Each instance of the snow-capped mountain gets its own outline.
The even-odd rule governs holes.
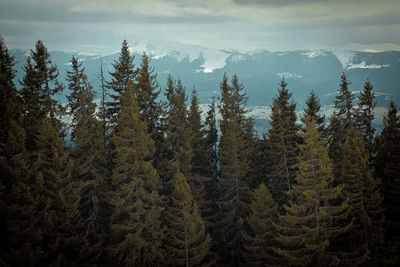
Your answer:
[[[350,89],[355,92],[362,90],[364,81],[368,78],[374,86],[378,101],[377,116],[377,123],[382,122],[381,117],[391,98],[400,103],[400,89],[398,83],[398,79],[400,72],[400,52],[389,51],[376,53],[345,50],[330,50],[294,51],[272,52],[263,50],[241,53],[237,51],[216,49],[193,45],[189,45],[178,43],[151,43],[143,41],[130,43],[131,51],[135,56],[135,65],[139,66],[142,53],[146,52],[151,58],[150,64],[158,74],[158,83],[164,88],[168,74],[181,78],[188,91],[196,87],[201,102],[205,104],[209,102],[212,96],[219,94],[219,84],[225,71],[230,78],[233,73],[237,73],[240,80],[244,85],[249,97],[248,103],[252,110],[251,115],[262,125],[268,117],[268,112],[272,99],[276,95],[280,80],[284,77],[300,112],[304,108],[304,103],[311,90],[315,90],[319,96],[324,110],[328,115],[331,110],[331,105],[340,81],[340,76],[344,71],[351,82]],[[99,89],[100,55],[89,53],[66,51],[50,51],[52,61],[57,65],[60,72],[59,79],[65,83],[66,71],[70,66],[69,61],[73,53],[80,59],[94,88]],[[16,49],[11,52],[16,58],[18,74],[17,79],[22,80],[23,74],[23,66],[30,51]],[[112,63],[120,56],[117,52],[110,55],[101,55],[104,70],[112,71]],[[65,97],[60,94],[60,100],[65,102]],[[66,89],[64,94],[69,94]]]

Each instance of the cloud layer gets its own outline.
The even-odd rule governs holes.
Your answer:
[[[374,49],[374,43],[394,50],[400,46],[400,4],[398,0],[327,0],[323,1],[311,0],[195,0],[116,0],[112,1],[104,0],[3,0],[0,4],[0,34],[4,36],[9,46],[23,48],[32,47],[37,38],[44,40],[50,49],[70,49],[86,51],[108,52],[118,50],[122,38],[130,41],[141,40],[165,40],[202,45],[210,47],[243,50],[262,48],[272,50],[305,49],[336,47],[347,47],[352,44],[359,44],[368,49]]]

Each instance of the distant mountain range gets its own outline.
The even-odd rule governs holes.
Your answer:
[[[391,98],[400,104],[400,52],[390,51],[376,53],[344,50],[288,51],[280,52],[271,52],[263,50],[244,53],[228,50],[221,50],[197,46],[174,43],[166,45],[153,45],[146,42],[139,42],[132,45],[131,50],[135,57],[135,63],[138,67],[144,50],[151,57],[151,64],[157,73],[160,86],[164,88],[169,73],[176,78],[180,77],[188,90],[188,96],[193,86],[197,89],[201,103],[205,104],[209,103],[212,96],[219,94],[219,84],[225,71],[230,78],[233,73],[237,73],[247,92],[249,98],[248,105],[252,110],[250,115],[255,118],[258,130],[264,132],[266,126],[272,98],[276,95],[280,80],[284,76],[295,101],[300,115],[305,101],[311,90],[315,90],[319,97],[324,111],[328,116],[340,81],[340,75],[344,72],[351,82],[350,89],[355,93],[362,90],[364,81],[368,78],[374,86],[378,102],[375,123],[378,128],[382,122],[382,116]],[[67,51],[50,51],[51,59],[57,66],[60,73],[59,80],[65,83],[66,71],[70,66],[70,61],[72,54],[76,54],[82,62],[89,80],[96,90],[99,90],[100,55]],[[23,74],[23,67],[30,50],[15,49],[10,51],[16,59],[17,79],[22,80]],[[120,56],[117,52],[110,55],[102,55],[103,68],[107,71],[112,71],[112,63]],[[65,102],[65,96],[60,95],[59,99]],[[106,79],[110,78],[107,73]]]

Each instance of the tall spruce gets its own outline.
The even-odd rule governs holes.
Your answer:
[[[281,88],[278,91],[278,96],[273,99],[273,103],[271,107],[272,111],[270,119],[271,119],[271,127],[268,132],[267,139],[266,150],[264,150],[266,163],[271,161],[271,163],[267,168],[267,179],[266,184],[272,187],[272,193],[277,202],[279,209],[285,204],[288,199],[292,200],[291,191],[296,180],[296,169],[295,167],[297,159],[298,151],[297,145],[298,141],[297,132],[298,128],[296,124],[296,104],[292,102],[289,102],[292,95],[286,87],[287,85],[283,77],[280,84]]]
[[[173,187],[166,210],[164,217],[167,227],[167,232],[165,245],[168,256],[168,263],[172,266],[195,266],[212,264],[209,253],[210,245],[210,235],[206,233],[205,226],[198,210],[197,205],[192,196],[190,187],[187,180],[182,173],[178,171],[174,174],[173,181]]]
[[[29,237],[30,216],[33,211],[31,204],[31,199],[29,193],[29,182],[26,176],[27,169],[26,162],[25,139],[25,133],[22,123],[22,114],[21,101],[16,88],[12,80],[15,78],[14,63],[14,57],[12,57],[2,37],[0,35],[0,174],[1,178],[0,185],[0,207],[1,211],[0,220],[0,233],[2,240],[0,247],[0,265],[8,266],[17,265],[23,265],[30,262],[29,259],[33,258],[36,252],[35,245]],[[21,259],[25,256],[25,260]]]
[[[157,73],[153,70],[155,69],[149,66],[150,60],[146,53],[143,53],[142,58],[142,62],[137,70],[136,81],[137,83],[136,88],[136,92],[140,109],[140,112],[143,118],[147,125],[147,130],[150,134],[156,145],[157,152],[156,156],[160,156],[158,154],[160,143],[162,140],[160,125],[160,123],[162,112],[162,108],[161,104],[156,101],[161,91],[158,84],[157,79]]]
[[[369,163],[373,162],[372,161],[372,157],[375,153],[374,142],[374,137],[375,129],[372,125],[373,121],[375,117],[374,114],[374,110],[376,106],[377,102],[375,100],[375,96],[372,85],[368,79],[364,84],[364,90],[359,93],[358,100],[358,107],[355,112],[356,114],[356,125],[363,137],[366,145],[366,148],[370,155],[369,158]]]
[[[300,135],[304,142],[299,147],[300,152],[297,165],[298,169],[296,175],[297,184],[293,186],[293,201],[291,201],[285,206],[286,214],[280,216],[278,223],[275,224],[277,231],[276,239],[280,245],[275,250],[278,254],[282,256],[286,265],[293,266],[325,266],[331,264],[338,264],[338,259],[330,253],[329,248],[330,242],[338,235],[343,233],[348,229],[347,216],[347,210],[348,208],[345,197],[341,194],[342,186],[335,186],[334,181],[334,177],[332,173],[333,165],[329,157],[326,146],[326,142],[321,140],[319,129],[317,128],[313,118],[310,116],[305,118],[304,117],[305,127],[304,131]]]
[[[271,266],[279,264],[279,258],[274,250],[276,243],[275,239],[276,231],[273,223],[277,221],[278,211],[277,206],[265,184],[261,183],[253,194],[253,199],[250,208],[250,215],[246,222],[248,226],[244,235],[243,241],[242,256],[241,263],[246,266]]]
[[[351,122],[349,126],[349,134],[343,146],[343,160],[339,168],[336,180],[338,184],[343,185],[343,190],[349,201],[349,218],[352,222],[350,229],[337,241],[342,241],[337,254],[340,259],[342,264],[358,265],[364,263],[371,263],[371,259],[375,260],[375,264],[379,264],[379,260],[377,260],[379,248],[383,241],[383,222],[382,197],[380,191],[379,182],[373,178],[372,174],[368,167],[369,152],[365,149],[365,144],[362,136]]]
[[[180,80],[176,81],[170,75],[167,80],[167,87],[165,93],[167,100],[164,122],[165,138],[162,149],[162,156],[159,168],[162,178],[165,183],[167,194],[172,188],[172,181],[175,174],[178,170],[188,179],[191,179],[192,161],[193,153],[191,145],[191,134],[188,120],[186,102],[187,99],[185,89]]]
[[[398,114],[399,110],[392,99],[387,113],[384,117],[383,122],[384,127],[380,135],[376,139],[377,150],[374,165],[375,171],[374,176],[382,182],[382,192],[384,197],[383,206],[385,211],[386,229],[385,239],[389,244],[391,246],[397,246],[394,262],[398,261],[398,257],[400,249],[400,198],[400,124],[400,117]]]
[[[111,99],[107,102],[108,110],[108,114],[110,122],[110,127],[114,127],[116,122],[117,115],[119,111],[120,107],[120,98],[123,93],[127,90],[127,81],[134,81],[136,76],[136,72],[135,67],[133,62],[134,56],[130,53],[128,44],[126,40],[122,41],[122,45],[119,58],[112,65],[114,70],[109,73],[111,77],[111,81],[107,82],[107,88],[110,89],[110,95]]]
[[[220,85],[221,97],[220,110],[222,118],[220,122],[221,135],[218,154],[220,163],[220,171],[221,175],[218,182],[219,192],[218,204],[219,208],[218,223],[218,242],[220,242],[219,248],[222,252],[218,253],[232,265],[236,265],[240,262],[243,227],[244,222],[248,214],[248,209],[250,198],[247,176],[248,168],[248,159],[246,151],[245,135],[241,124],[244,120],[245,108],[245,95],[233,86],[228,85],[228,79],[225,73]],[[237,79],[236,75],[233,80]]]
[[[337,91],[338,93],[334,102],[334,110],[330,118],[330,123],[327,129],[328,140],[329,148],[329,156],[334,160],[336,168],[334,170],[335,174],[338,166],[340,166],[343,160],[343,146],[349,133],[349,128],[354,118],[353,113],[353,101],[355,97],[350,91],[348,87],[350,83],[347,79],[346,75],[343,73],[341,77],[341,82]]]
[[[112,138],[116,151],[116,155],[112,177],[113,192],[112,201],[114,208],[111,227],[113,238],[111,249],[120,264],[131,266],[146,266],[158,264],[163,261],[162,239],[164,231],[161,225],[162,199],[159,194],[161,186],[158,174],[152,165],[152,161],[155,151],[154,143],[146,129],[146,124],[141,118],[137,101],[134,95],[134,85],[129,80],[126,90],[121,97],[121,106],[117,120],[119,129]]]
[[[56,124],[62,125],[61,121],[56,116],[63,110],[53,97],[63,89],[63,85],[57,80],[58,74],[57,66],[53,65],[48,52],[42,41],[38,40],[34,50],[31,49],[30,55],[24,68],[25,74],[21,83],[22,88],[21,92],[23,113],[24,115],[24,127],[27,133],[26,140],[26,147],[32,151],[36,149],[38,144],[35,143],[35,136],[38,132],[41,119],[49,115]]]
[[[72,172],[71,177],[81,184],[81,189],[79,193],[80,198],[78,208],[79,212],[75,218],[75,222],[82,233],[87,234],[92,243],[106,244],[109,231],[110,206],[106,197],[106,191],[108,188],[109,173],[107,169],[107,155],[103,138],[102,123],[96,119],[96,105],[94,102],[94,94],[92,86],[88,82],[84,70],[78,62],[78,60],[74,55],[71,60],[71,66],[72,70],[67,72],[69,82],[68,87],[72,92],[68,97],[73,124],[71,130],[71,138],[72,146],[70,149],[70,158],[72,161]]]
[[[325,115],[321,115],[320,113],[320,109],[321,107],[320,102],[314,90],[312,90],[309,97],[307,98],[306,103],[306,107],[304,110],[304,115],[301,122],[305,123],[305,120],[309,117],[313,119],[315,124],[318,129],[321,136],[322,137],[324,133],[325,127]]]

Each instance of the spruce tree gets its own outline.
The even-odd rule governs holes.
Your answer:
[[[288,205],[285,205],[286,214],[280,216],[278,223],[275,224],[278,233],[276,239],[279,244],[275,250],[278,254],[282,256],[286,265],[295,266],[325,266],[331,264],[338,264],[338,259],[329,250],[330,242],[337,236],[343,233],[348,229],[347,216],[347,207],[346,198],[341,194],[342,186],[335,186],[332,172],[333,166],[332,162],[329,158],[325,142],[321,140],[319,130],[316,126],[312,117],[305,117],[304,121],[306,125],[304,131],[300,135],[304,142],[304,144],[299,145],[300,153],[298,157],[297,170],[296,176],[297,184],[293,186],[292,191],[293,201],[289,201]]]
[[[392,99],[387,113],[384,117],[383,122],[384,127],[380,135],[376,139],[377,150],[374,165],[375,171],[374,176],[382,182],[382,192],[384,197],[383,206],[385,211],[386,229],[385,239],[389,244],[391,246],[396,245],[397,249],[395,254],[397,259],[394,260],[394,262],[398,261],[400,238],[400,215],[400,142],[400,118],[398,114],[399,110]]]
[[[205,169],[207,171],[206,176],[208,177],[212,177],[215,182],[219,176],[218,163],[218,131],[217,126],[216,109],[215,98],[213,97],[211,102],[208,107],[207,115],[205,119],[205,150],[206,150],[205,154],[207,166]]]
[[[106,193],[108,186],[109,174],[107,168],[107,159],[106,148],[104,142],[101,122],[95,118],[96,105],[93,101],[94,97],[92,86],[88,82],[84,70],[78,62],[78,60],[74,55],[71,60],[72,71],[68,71],[68,87],[72,91],[68,98],[73,123],[71,137],[70,159],[72,159],[72,178],[76,181],[81,183],[82,187],[79,193],[80,198],[78,208],[79,212],[75,218],[75,222],[81,232],[87,233],[89,238],[92,243],[106,243],[109,227],[110,206],[106,197]]]
[[[218,242],[220,242],[220,256],[229,260],[230,264],[237,265],[240,261],[240,255],[243,227],[244,222],[248,214],[248,207],[250,199],[247,176],[248,168],[248,154],[244,151],[246,148],[245,137],[241,123],[244,119],[245,101],[243,96],[232,86],[228,85],[226,73],[220,85],[221,95],[220,111],[222,118],[220,122],[221,135],[218,154],[219,158],[221,175],[219,179],[218,186],[219,195],[218,202],[219,209],[218,222]]]
[[[348,199],[349,205],[349,218],[352,222],[352,226],[341,239],[343,242],[337,254],[343,264],[357,265],[363,263],[368,262],[372,259],[377,259],[379,248],[383,241],[383,222],[382,197],[380,191],[379,182],[373,178],[372,174],[368,167],[368,162],[369,154],[365,148],[365,144],[362,136],[351,123],[349,126],[349,134],[343,146],[343,160],[340,166],[336,180],[338,184],[343,185],[343,190]]]
[[[374,143],[374,138],[375,128],[371,125],[375,117],[374,114],[374,110],[376,105],[375,96],[372,85],[368,79],[364,84],[364,90],[359,93],[358,100],[358,107],[355,112],[356,114],[356,125],[363,137],[366,145],[366,148],[370,155],[369,159],[369,163],[371,163],[373,154],[375,154]]]
[[[278,214],[277,206],[265,184],[261,183],[253,194],[253,200],[250,206],[250,215],[246,222],[248,226],[243,238],[242,261],[243,265],[248,266],[271,266],[279,264],[279,258],[274,251],[274,247],[276,247],[276,243],[275,239],[276,231],[273,222],[276,222]]]
[[[174,175],[178,170],[189,179],[191,178],[192,162],[193,153],[191,145],[191,134],[188,120],[186,102],[186,95],[185,88],[180,80],[175,81],[172,76],[169,76],[167,82],[166,94],[167,101],[164,122],[165,139],[162,146],[162,157],[160,161],[158,169],[160,170],[162,178],[165,183],[167,195],[171,188]]]
[[[110,95],[111,99],[107,102],[108,110],[108,114],[110,122],[110,127],[114,127],[116,122],[117,115],[119,111],[120,107],[120,98],[122,94],[127,90],[127,81],[134,81],[136,76],[136,72],[135,67],[133,61],[135,56],[130,54],[128,43],[125,39],[122,43],[122,45],[119,58],[112,65],[114,70],[109,73],[111,77],[111,81],[107,82],[107,88],[111,91]]]
[[[142,56],[142,61],[140,66],[137,70],[136,80],[137,84],[136,87],[136,93],[138,101],[140,108],[140,112],[143,118],[147,125],[147,130],[150,134],[155,143],[157,150],[159,150],[159,144],[162,140],[160,125],[160,121],[162,113],[162,109],[160,103],[157,102],[157,99],[161,91],[157,82],[157,73],[155,73],[154,68],[149,67],[149,58],[145,52]]]
[[[194,266],[210,264],[209,253],[211,239],[209,234],[206,233],[205,226],[199,213],[197,205],[192,196],[190,187],[186,179],[182,173],[178,171],[174,174],[173,181],[173,187],[169,202],[165,214],[164,219],[167,225],[167,233],[165,246],[169,257],[168,262],[170,266]]]
[[[267,167],[267,179],[266,184],[270,185],[273,189],[271,191],[277,202],[279,208],[281,208],[288,199],[292,200],[291,191],[295,183],[296,173],[295,165],[298,152],[297,144],[298,142],[297,132],[298,128],[296,124],[296,114],[295,112],[296,104],[289,102],[292,95],[286,87],[287,83],[282,78],[281,87],[278,91],[278,96],[273,100],[271,118],[271,127],[268,132],[265,154],[265,160],[272,163]]]
[[[350,92],[348,87],[350,83],[347,79],[346,75],[343,73],[341,77],[341,82],[339,86],[338,93],[334,102],[334,111],[330,118],[330,123],[327,129],[328,140],[329,148],[329,155],[334,161],[336,167],[334,171],[336,174],[336,169],[342,163],[343,159],[343,146],[346,141],[346,138],[349,132],[349,127],[353,120],[353,105],[354,95]]]
[[[16,88],[12,81],[15,76],[14,65],[14,59],[11,55],[2,37],[0,35],[0,174],[1,178],[0,185],[0,208],[2,212],[0,220],[0,233],[2,240],[0,247],[0,265],[22,265],[29,262],[36,254],[35,247],[31,240],[26,238],[29,234],[29,229],[27,226],[32,211],[31,200],[29,193],[28,181],[26,178],[27,167],[26,163],[25,138],[25,133],[22,123],[22,114],[21,101]],[[25,256],[25,260],[21,259]]]
[[[325,115],[320,115],[320,109],[321,107],[320,102],[314,90],[312,90],[309,97],[307,98],[306,103],[306,107],[304,110],[304,115],[301,122],[305,123],[306,118],[309,117],[313,119],[320,133],[321,138],[323,134],[325,129]]]
[[[164,230],[161,226],[162,199],[158,193],[161,186],[157,171],[153,168],[152,159],[155,152],[154,143],[146,130],[146,124],[141,118],[137,101],[134,95],[134,88],[132,82],[128,82],[126,90],[121,97],[121,108],[119,112],[117,121],[119,129],[112,138],[116,152],[112,178],[112,184],[113,188],[112,203],[114,207],[111,228],[113,236],[113,242],[111,246],[111,250],[120,264],[131,266],[142,266],[155,265],[163,262],[163,253],[161,245]]]

